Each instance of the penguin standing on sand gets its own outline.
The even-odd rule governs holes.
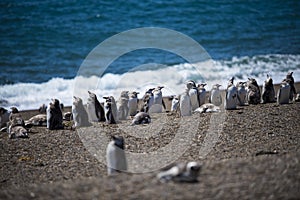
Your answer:
[[[248,78],[247,87],[247,98],[248,104],[255,104],[255,105],[260,103],[261,96],[260,91],[260,89],[258,85],[256,80],[253,78]]]
[[[277,103],[280,104],[288,104],[290,99],[290,96],[291,88],[289,84],[289,83],[284,80],[283,80],[280,85],[280,87],[277,93]]]
[[[239,106],[243,106],[245,105],[246,101],[247,92],[245,86],[246,82],[238,82],[236,86],[237,88],[237,94],[238,104]]]
[[[111,96],[107,97],[102,97],[105,99],[104,108],[106,123],[111,124],[116,124],[117,122],[117,110],[115,101],[113,97],[114,96]]]
[[[198,88],[196,86],[195,82],[191,80],[187,82],[186,86],[189,90],[189,94],[191,102],[192,111],[193,111],[199,107],[199,95]]]
[[[147,112],[148,113],[154,102],[153,92],[152,91],[156,88],[151,88],[147,90],[142,99],[143,103],[142,108],[141,107],[140,111],[145,112]]]
[[[226,110],[229,110],[236,109],[237,103],[238,99],[237,101],[237,89],[234,84],[233,81],[234,81],[234,77],[232,77],[229,81],[226,91],[225,102],[224,106]]]
[[[275,102],[275,92],[273,84],[273,81],[271,77],[267,74],[267,79],[265,80],[262,88],[261,103],[271,103]]]
[[[296,89],[294,85],[294,79],[292,75],[293,75],[293,72],[289,72],[286,76],[287,77],[283,80],[286,82],[290,85],[290,96],[289,98],[292,102],[293,100],[295,95],[297,94]]]
[[[179,97],[177,96],[173,96],[169,99],[172,100],[171,103],[171,112],[176,112],[178,110],[179,104]]]
[[[129,96],[128,104],[129,110],[129,114],[131,117],[135,116],[138,110],[138,96],[136,96],[140,93],[134,91],[130,93]]]
[[[72,112],[73,118],[75,125],[75,127],[85,127],[93,125],[88,121],[88,115],[86,110],[83,105],[82,99],[74,96],[73,99]]]
[[[63,123],[62,125],[63,119],[63,117],[60,105],[59,100],[55,99],[52,99],[52,102],[50,102],[48,107],[47,108],[47,127],[49,130],[62,129],[64,128]]]
[[[97,98],[96,94],[92,93],[93,92],[88,91],[89,95],[89,97],[87,101],[87,112],[89,117],[89,121],[94,122],[96,122],[105,121],[104,110],[103,106],[100,103]]]
[[[108,175],[113,175],[118,173],[119,172],[126,171],[127,169],[127,163],[124,148],[124,140],[122,136],[112,136],[112,140],[108,145],[106,150],[106,154],[107,164]]]
[[[161,91],[164,86],[159,86],[152,91],[153,95],[153,104],[151,110],[152,113],[161,113],[162,111],[163,106],[165,110],[165,107],[166,109],[163,99],[162,95],[162,91]]]
[[[198,84],[198,92],[199,96],[198,94],[199,98],[199,106],[203,105],[204,104],[205,104],[206,95],[206,91],[205,86],[208,84],[204,83],[200,83],[202,84]]]
[[[11,107],[11,112],[9,117],[8,130],[9,137],[10,139],[19,138],[28,138],[28,132],[26,128],[25,129],[25,124],[23,119],[21,115],[16,107]]]
[[[209,99],[209,103],[211,103],[217,106],[220,106],[222,103],[221,90],[220,92],[219,87],[221,87],[221,85],[217,84],[215,84],[211,90]]]
[[[192,115],[192,111],[191,100],[189,94],[189,90],[190,89],[186,88],[185,92],[180,95],[180,104],[179,102],[180,109],[180,113],[182,117],[186,116],[190,116]]]
[[[122,91],[120,97],[117,102],[118,118],[118,119],[123,120],[125,120],[127,117],[129,112],[129,108],[128,104],[129,100],[129,94],[128,96],[129,91]]]

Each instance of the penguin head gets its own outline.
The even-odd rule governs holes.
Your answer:
[[[291,78],[293,73],[294,72],[288,72],[286,76],[286,78]]]
[[[198,163],[194,161],[190,162],[188,162],[186,166],[186,171],[191,175],[195,175],[195,176],[199,174],[197,173],[199,173],[201,169],[201,165]]]
[[[115,145],[121,149],[124,149],[124,138],[121,136],[112,136],[112,138],[114,142]]]
[[[60,109],[61,108],[60,103],[58,99],[52,99],[52,104],[55,108],[59,108]]]
[[[19,113],[18,109],[15,107],[11,107],[10,110],[11,108],[11,113]]]

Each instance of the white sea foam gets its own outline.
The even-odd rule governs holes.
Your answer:
[[[191,79],[197,82],[205,82],[208,84],[207,89],[209,90],[213,84],[219,83],[225,87],[229,78],[235,76],[237,81],[245,81],[248,77],[252,77],[256,78],[259,84],[262,84],[266,77],[267,73],[272,76],[274,83],[280,83],[288,71],[293,71],[294,75],[295,81],[300,81],[300,55],[263,55],[251,57],[234,57],[230,60],[201,62],[192,65],[187,63],[170,66],[164,66],[155,70],[149,70],[149,64],[135,68],[134,70],[121,75],[108,73],[100,78],[96,76],[87,77],[79,76],[73,79],[53,78],[47,82],[38,84],[34,83],[21,83],[10,85],[2,85],[0,91],[0,106],[8,107],[15,106],[22,110],[31,109],[36,109],[44,103],[48,104],[52,98],[57,98],[67,106],[72,104],[72,95],[81,97],[85,103],[88,96],[87,90],[92,91],[96,93],[100,101],[103,101],[102,96],[112,95],[118,98],[121,91],[125,90],[141,92],[139,96],[141,98],[143,94],[148,88],[160,85],[165,86],[163,90],[163,96],[181,94],[184,90],[186,81]]]

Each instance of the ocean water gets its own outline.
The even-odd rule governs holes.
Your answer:
[[[42,103],[48,103],[51,98],[58,98],[66,105],[71,105],[73,95],[78,95],[85,100],[87,96],[87,90],[93,90],[98,96],[113,95],[117,97],[119,92],[123,90],[136,90],[142,93],[149,87],[163,85],[167,88],[163,89],[163,95],[178,94],[183,91],[185,81],[190,79],[208,83],[207,90],[213,84],[218,82],[225,86],[228,79],[233,76],[238,80],[245,80],[249,77],[255,77],[261,85],[268,72],[272,76],[275,83],[279,83],[288,71],[293,71],[295,80],[300,82],[300,2],[296,0],[284,1],[279,0],[255,1],[234,0],[230,1],[221,0],[217,1],[182,0],[164,1],[76,1],[68,0],[54,1],[50,0],[40,1],[15,1],[0,1],[0,17],[1,21],[0,32],[0,106],[9,107],[14,105],[22,109],[38,108]],[[77,76],[78,71],[91,51],[100,44],[115,35],[128,30],[145,27],[158,27],[173,30],[183,34],[194,40],[202,46],[210,56],[211,60],[189,63],[183,58],[172,53],[156,49],[140,49],[124,54],[112,62],[102,73],[98,73],[96,66],[85,73]],[[185,51],[187,47],[174,39],[174,48]],[[100,52],[99,59],[106,59]],[[120,46],[115,45],[116,52]],[[162,41],[169,36],[163,36]]]

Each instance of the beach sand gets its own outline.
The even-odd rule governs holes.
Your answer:
[[[300,103],[295,102],[284,105],[278,105],[274,103],[244,106],[236,110],[223,112],[224,120],[220,121],[221,129],[214,129],[213,114],[195,114],[187,120],[185,126],[194,126],[190,144],[174,162],[183,161],[198,161],[203,165],[199,177],[199,182],[193,184],[168,182],[162,183],[156,179],[157,170],[149,173],[124,173],[108,178],[105,164],[98,161],[95,156],[88,151],[76,131],[69,129],[50,131],[43,127],[32,127],[29,139],[8,139],[7,133],[0,133],[0,169],[0,199],[159,199],[283,199],[300,199]],[[129,127],[130,119],[116,125],[106,125],[102,123],[93,124],[93,130],[104,133],[108,136],[113,135],[121,135],[125,136],[126,150],[134,153],[154,152],[171,142],[180,128],[180,118],[176,114],[164,112],[160,114],[154,114],[152,124],[148,125]],[[201,150],[206,141],[209,130],[215,131],[218,140],[206,152]],[[38,111],[23,111],[22,116],[27,120]],[[159,132],[154,135],[143,137],[151,129],[158,128]],[[137,131],[143,138],[137,138],[125,133]],[[86,133],[86,137],[96,137],[98,136]],[[300,90],[300,83],[295,87]],[[64,112],[69,111],[67,107]],[[164,155],[167,160],[168,155]]]

